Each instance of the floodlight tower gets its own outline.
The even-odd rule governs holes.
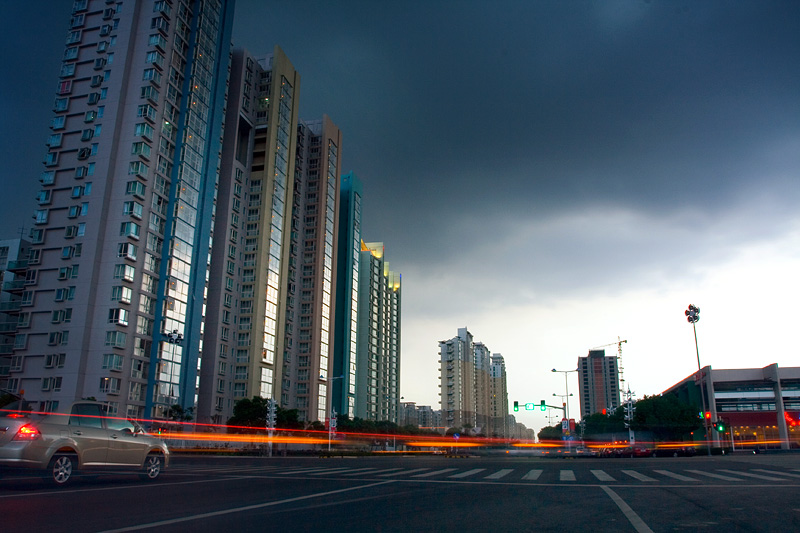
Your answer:
[[[696,352],[698,367],[698,374],[700,378],[700,388],[703,411],[703,416],[704,426],[707,444],[707,450],[709,457],[711,454],[711,436],[709,426],[709,420],[706,416],[707,408],[704,385],[705,378],[702,374],[702,368],[700,363],[698,341],[697,343],[696,324],[699,320],[699,316],[700,308],[692,304],[691,303],[685,313],[688,322],[692,323],[696,348]]]

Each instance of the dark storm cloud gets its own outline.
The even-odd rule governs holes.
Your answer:
[[[797,193],[782,173],[797,167],[800,81],[799,8],[795,3],[629,2],[461,2],[342,3],[333,5],[311,2],[282,6],[276,23],[256,41],[246,27],[259,17],[245,17],[252,3],[239,2],[238,37],[249,48],[260,42],[280,42],[303,75],[301,113],[329,113],[345,132],[344,162],[364,179],[367,192],[365,230],[403,249],[404,257],[435,261],[443,249],[459,246],[456,234],[469,233],[482,216],[497,210],[544,214],[604,205],[667,215],[693,205],[717,213],[740,201],[741,187],[775,188],[779,198]],[[420,243],[422,232],[440,239],[439,245]]]

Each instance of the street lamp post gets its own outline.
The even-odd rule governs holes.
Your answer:
[[[564,371],[553,368],[551,372],[559,372],[565,374],[565,392],[566,392],[565,396],[572,396],[568,390],[568,374],[572,372],[577,372],[577,369]],[[565,418],[569,420],[569,409],[568,402],[566,402]]]
[[[698,373],[700,380],[700,389],[703,411],[703,416],[705,435],[707,446],[707,452],[710,457],[711,454],[711,437],[708,418],[706,417],[707,407],[704,385],[705,380],[702,371],[699,355],[699,350],[696,331],[696,324],[699,320],[699,315],[700,309],[691,303],[685,313],[688,322],[692,324],[693,328],[698,368]]]
[[[577,372],[577,369],[564,371],[558,370],[553,367],[552,372],[559,372],[564,374],[565,378],[565,386],[564,411],[564,416],[566,421],[568,429],[569,427],[569,405],[568,400],[571,395],[568,390],[568,374],[572,372]],[[567,447],[570,448],[570,440],[567,440]]]
[[[394,401],[395,402],[399,400],[403,400],[404,398],[403,396],[399,397],[400,398],[387,396],[386,394],[386,399],[390,401]],[[396,452],[396,430],[393,436],[393,451]],[[399,409],[395,409],[396,416],[397,415],[398,415],[397,411],[399,411]]]

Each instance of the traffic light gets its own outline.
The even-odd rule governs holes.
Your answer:
[[[725,431],[725,427],[723,422],[722,420],[718,420],[714,425],[714,428],[719,432],[723,432]]]
[[[546,409],[547,409],[545,400],[541,400],[540,405],[540,410],[542,411],[546,411]]]
[[[513,404],[513,409],[515,412],[519,411],[519,403],[518,401],[514,401]]]

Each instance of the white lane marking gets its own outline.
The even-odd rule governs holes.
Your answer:
[[[671,472],[666,470],[654,470],[654,472],[661,474],[668,477],[682,481],[699,481],[698,479]]]
[[[576,479],[575,474],[573,470],[561,470],[560,473],[560,481],[576,481]]]
[[[502,469],[498,471],[485,477],[484,479],[499,479],[507,475],[513,471],[513,469]]]
[[[795,474],[783,472],[767,470],[765,469],[753,469],[751,470],[756,471],[775,475],[786,476],[798,478],[800,478],[800,474]]]
[[[742,479],[736,478],[731,477],[698,470],[685,470],[688,472],[698,475],[709,477],[726,481],[742,481]]]
[[[369,488],[395,482],[392,480],[381,481],[381,482],[318,493],[280,500],[234,508],[205,513],[196,514],[190,516],[131,526],[106,531],[102,533],[114,533],[139,530],[164,526],[198,520],[235,513],[239,513],[273,506],[325,496]]]
[[[787,479],[750,473],[724,469],[718,469],[718,471],[736,475],[744,476],[759,479],[770,481],[788,481]]]
[[[92,492],[117,490],[136,489],[146,485],[136,484],[134,485],[114,486],[86,489],[60,489],[53,491],[48,491],[31,493],[9,494],[0,494],[0,499],[23,497],[58,495]],[[207,483],[216,483],[229,481],[233,479],[245,478],[249,478],[254,476],[228,476],[219,478],[174,482],[159,482],[146,484],[147,488],[157,486],[161,487],[183,485],[187,485]]]
[[[638,533],[653,533],[653,532],[631,507],[608,486],[602,485],[601,487],[620,509]]]
[[[427,470],[429,470],[429,468],[419,468],[415,469],[407,470],[402,470],[398,472],[383,474],[380,475],[380,477],[387,477],[405,475],[413,473],[420,472]]]
[[[457,474],[455,474],[448,477],[450,478],[464,478],[478,473],[485,470],[484,468],[477,468],[479,469],[474,469],[470,470]]]
[[[621,470],[623,473],[640,481],[649,482],[656,482],[657,480],[653,478],[632,470]]]
[[[616,481],[616,479],[602,470],[591,470],[591,473],[600,481]]]
[[[521,478],[524,480],[531,480],[535,481],[536,480],[540,477],[543,472],[543,470],[539,469],[535,469],[531,470]]]
[[[411,477],[419,478],[423,478],[430,477],[435,475],[442,474],[454,471],[457,470],[454,468],[445,468],[447,469],[443,469],[425,473],[421,474],[417,474]]]

